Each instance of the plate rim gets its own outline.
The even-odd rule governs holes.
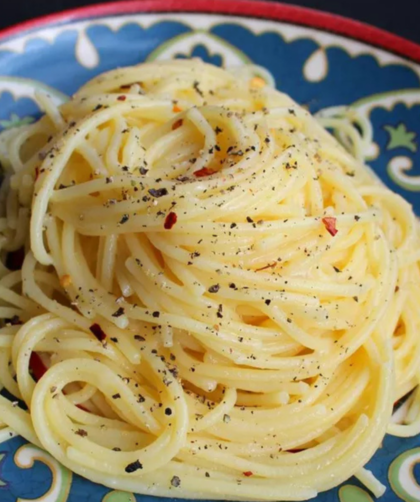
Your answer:
[[[320,10],[283,3],[257,0],[229,0],[229,4],[224,0],[158,0],[125,0],[90,5],[34,18],[11,26],[0,31],[0,44],[8,40],[33,33],[44,28],[69,24],[80,21],[127,14],[146,13],[191,13],[231,15],[246,18],[262,19],[304,26],[343,36],[395,54],[416,63],[420,63],[420,44],[385,30],[360,21],[336,14]]]

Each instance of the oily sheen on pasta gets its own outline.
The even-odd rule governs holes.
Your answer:
[[[363,467],[380,446],[386,432],[404,436],[420,433],[419,396],[413,393],[405,423],[391,423],[394,402],[418,385],[420,362],[419,271],[420,245],[418,225],[409,203],[383,186],[360,160],[356,160],[307,111],[257,77],[248,78],[193,60],[153,63],[112,71],[89,82],[68,102],[57,109],[46,95],[38,98],[46,113],[40,121],[0,135],[1,160],[5,174],[1,192],[0,242],[2,258],[0,286],[0,384],[7,393],[0,398],[2,437],[14,431],[41,447],[74,472],[102,484],[124,490],[171,497],[244,500],[307,500],[356,474],[378,496],[384,487]],[[330,118],[325,123],[343,135],[352,127],[349,144],[356,148],[360,129]]]

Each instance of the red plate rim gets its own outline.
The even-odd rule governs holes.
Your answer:
[[[195,13],[210,13],[266,19],[311,27],[345,36],[394,53],[416,62],[420,62],[420,45],[386,31],[361,22],[333,14],[312,9],[285,4],[251,0],[176,0],[132,0],[99,4],[65,11],[24,22],[0,31],[0,42],[10,38],[25,34],[45,27],[88,19],[94,19],[109,16],[147,12],[160,13],[182,12]]]

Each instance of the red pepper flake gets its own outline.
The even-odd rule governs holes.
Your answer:
[[[32,352],[30,358],[29,364],[29,368],[31,371],[33,375],[35,380],[38,382],[46,372],[48,370],[47,369],[39,355],[35,352]]]
[[[177,217],[176,213],[172,212],[170,212],[166,217],[165,219],[164,226],[165,229],[168,230],[172,229],[173,227],[177,222]]]
[[[40,168],[37,166],[35,169],[35,180],[36,182],[38,178],[40,173]]]
[[[96,323],[89,327],[90,330],[99,341],[101,341],[105,340],[107,336],[100,326],[100,325]]]
[[[253,476],[253,472],[251,471],[247,471],[243,472],[243,474],[244,476],[249,477]]]
[[[182,110],[182,108],[178,107],[180,106],[174,105],[173,108],[173,112],[176,113],[180,113]]]
[[[121,95],[119,96],[118,96],[117,100],[120,101],[125,101],[127,99],[125,95]]]
[[[335,236],[336,235],[338,231],[336,228],[336,218],[334,217],[324,217],[322,220],[322,222],[325,226],[326,230],[333,236]]]
[[[172,130],[176,130],[177,129],[183,125],[183,119],[180,119],[175,122],[174,123],[172,126]]]
[[[198,178],[209,176],[213,174],[215,174],[216,171],[213,170],[206,167],[203,167],[203,168],[194,172],[193,174]]]
[[[87,408],[80,404],[79,404],[77,405],[76,406],[76,407],[83,411],[88,412],[86,413],[91,413]]]

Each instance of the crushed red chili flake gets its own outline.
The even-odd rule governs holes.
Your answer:
[[[119,96],[118,96],[117,100],[120,101],[125,101],[127,99],[125,95],[121,95]]]
[[[35,181],[37,181],[40,173],[40,169],[41,168],[37,167],[35,169]]]
[[[47,369],[39,355],[35,352],[32,352],[30,358],[29,364],[29,368],[33,375],[35,380],[38,382],[46,372],[48,370]]]
[[[168,230],[172,229],[173,227],[177,222],[177,214],[174,212],[170,212],[166,217],[165,219],[164,226],[165,229]]]
[[[79,404],[77,405],[76,406],[76,407],[83,411],[88,412],[86,413],[91,413],[90,410],[87,409],[87,408],[80,404]]]
[[[338,231],[336,228],[336,218],[334,217],[324,217],[323,219],[322,217],[322,222],[324,225],[327,231],[333,236],[335,236],[336,235]]]
[[[172,126],[172,130],[176,130],[177,129],[183,125],[183,119],[180,119],[175,122],[174,122]]]
[[[100,326],[100,325],[96,323],[89,327],[90,330],[99,341],[101,341],[105,340],[107,336]]]
[[[178,107],[180,106],[174,105],[173,107],[173,111],[174,113],[178,113],[182,111],[182,108]]]
[[[215,174],[216,171],[213,170],[206,167],[204,167],[198,170],[193,173],[197,178],[209,176],[213,174]]]
[[[243,474],[244,476],[249,477],[253,476],[253,472],[251,471],[247,471],[243,472]]]

